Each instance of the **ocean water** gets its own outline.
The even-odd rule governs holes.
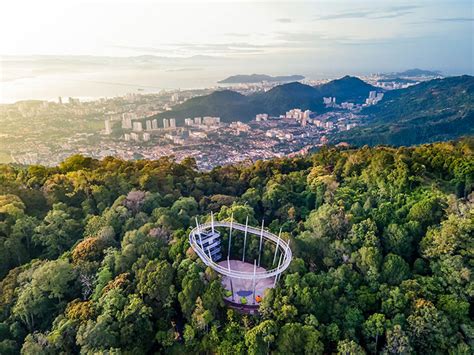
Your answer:
[[[227,76],[227,71],[223,68],[208,68],[199,66],[200,62],[192,63],[173,63],[155,60],[151,61],[109,58],[108,60],[103,58],[58,59],[49,57],[42,58],[35,60],[27,60],[20,58],[9,59],[1,58],[0,63],[0,103],[11,103],[22,100],[36,99],[43,100],[57,100],[59,95],[64,98],[71,97],[86,99],[120,96],[132,92],[153,93],[165,89],[186,89],[212,87],[217,85],[217,81]]]

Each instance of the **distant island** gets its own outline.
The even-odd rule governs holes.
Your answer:
[[[409,69],[402,72],[398,72],[390,73],[385,74],[386,77],[395,77],[395,78],[399,77],[403,78],[412,77],[438,77],[442,76],[440,71],[435,71],[425,70],[417,68],[413,68],[415,69]]]
[[[265,81],[268,82],[285,82],[298,81],[304,79],[305,77],[301,75],[276,76],[271,76],[263,74],[252,74],[250,75],[237,75],[231,76],[225,79],[217,82],[219,83],[228,84],[252,83],[257,83]]]

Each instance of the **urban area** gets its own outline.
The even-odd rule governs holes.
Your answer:
[[[188,117],[180,125],[175,118],[156,118],[157,114],[167,111],[193,97],[210,93],[217,89],[163,91],[158,93],[132,93],[121,97],[103,98],[93,101],[83,101],[77,98],[58,98],[53,101],[23,101],[12,104],[0,105],[0,114],[3,118],[0,130],[0,162],[12,162],[20,164],[36,164],[55,165],[74,153],[99,158],[114,156],[124,159],[157,159],[163,156],[172,156],[179,161],[186,157],[194,157],[200,170],[208,170],[219,165],[300,154],[327,143],[331,135],[350,129],[360,124],[363,117],[360,112],[364,106],[377,104],[383,97],[382,91],[371,91],[364,104],[338,102],[337,97],[324,97],[323,102],[326,110],[318,113],[296,107],[282,115],[272,116],[264,112],[257,114],[253,119],[225,123],[218,117]],[[232,89],[246,95],[261,91],[267,91],[279,83],[236,84]],[[363,79],[385,90],[400,88],[400,83],[383,81],[372,76]],[[328,81],[306,81],[305,84],[318,85]]]

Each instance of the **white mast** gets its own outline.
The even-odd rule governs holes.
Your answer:
[[[233,286],[232,277],[229,277],[230,284],[231,288],[232,296],[232,301],[234,301],[234,291]],[[227,258],[227,262],[229,274],[231,271],[230,264],[230,260],[228,255]]]
[[[255,290],[256,286],[255,282],[256,268],[256,261],[254,258],[254,265],[253,282],[253,304],[255,304],[256,300]]]
[[[247,214],[246,221],[244,236],[244,241],[243,254],[242,261],[245,262],[245,256],[246,242],[247,238],[248,224],[248,216]]]
[[[232,233],[233,223],[233,212],[231,215],[230,227],[229,238],[228,253],[228,257],[230,256],[231,250]]]
[[[277,240],[275,252],[272,264],[272,267],[275,263],[278,251],[279,245],[281,234],[282,229],[281,227],[279,232],[278,239],[279,240]]]
[[[275,275],[275,278],[273,287],[275,287],[278,279],[279,279],[280,274],[276,274],[278,275]],[[283,254],[281,254],[279,260],[278,264],[278,268],[276,269],[279,269],[281,264]]]
[[[197,230],[199,236],[200,246],[203,251],[203,246],[202,241],[200,228],[197,217],[195,218],[196,222]]]
[[[264,221],[262,218],[262,224],[260,236],[259,252],[258,257],[258,266],[260,267],[261,252],[262,248],[263,234],[264,225]]]
[[[214,234],[214,220],[213,213],[211,210],[211,226],[212,234]]]

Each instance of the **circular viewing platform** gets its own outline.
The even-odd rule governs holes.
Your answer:
[[[222,276],[222,282],[225,289],[225,301],[238,307],[254,308],[263,300],[265,289],[274,288],[282,273],[291,265],[292,253],[288,242],[278,236],[263,228],[263,222],[261,228],[256,228],[248,225],[248,219],[246,225],[230,221],[214,221],[211,214],[211,222],[204,223],[199,225],[196,220],[196,227],[192,229],[189,235],[189,241],[192,248],[203,262]],[[230,257],[233,242],[239,241],[242,255],[235,255],[235,251]],[[222,239],[221,232],[227,233],[227,253],[223,252],[221,243]],[[254,253],[251,255],[245,254],[250,252],[247,241],[253,238]],[[266,268],[261,265],[262,255],[265,251],[267,262]]]

